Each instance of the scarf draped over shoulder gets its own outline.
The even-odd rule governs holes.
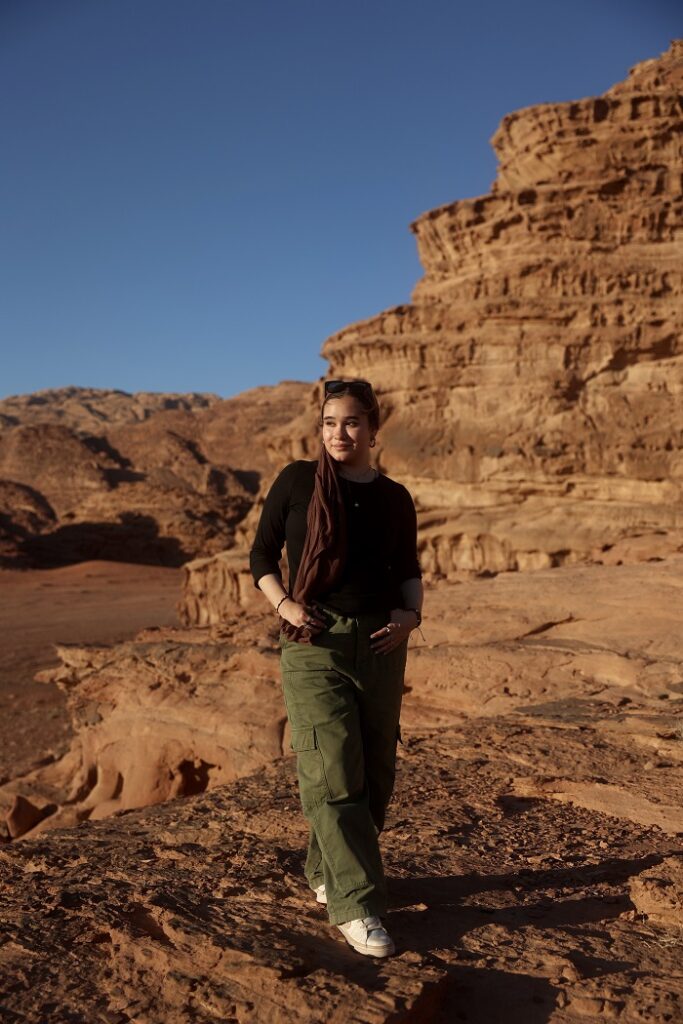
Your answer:
[[[290,596],[295,602],[305,605],[318,596],[331,590],[340,577],[347,555],[347,527],[346,512],[335,462],[322,444],[314,480],[314,491],[307,510],[307,532],[296,578],[290,590]],[[311,635],[304,626],[294,626],[280,615],[280,632],[286,639],[311,644]]]

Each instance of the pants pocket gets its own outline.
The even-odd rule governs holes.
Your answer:
[[[325,775],[322,754],[318,747],[315,728],[311,727],[292,728],[291,735],[291,749],[297,753],[297,770],[301,803],[304,811],[308,811],[326,800],[329,795]]]

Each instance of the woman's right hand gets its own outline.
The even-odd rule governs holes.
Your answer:
[[[295,601],[291,598],[287,598],[280,606],[279,614],[287,621],[296,627],[303,626],[308,626],[312,635],[316,635],[328,626],[315,602],[304,605]]]

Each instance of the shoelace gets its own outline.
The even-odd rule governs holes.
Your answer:
[[[369,931],[375,929],[383,927],[380,919],[376,916],[370,916],[362,919],[364,924]]]

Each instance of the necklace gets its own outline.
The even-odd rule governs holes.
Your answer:
[[[371,482],[371,480],[362,481],[364,480],[357,478],[347,477],[340,473],[339,475],[341,479],[345,481],[343,488],[349,500],[351,501],[354,508],[360,508],[359,502],[356,499],[358,492],[354,493],[349,486],[349,482],[358,483],[362,484]],[[372,479],[375,479],[378,474],[378,471],[372,469]]]

